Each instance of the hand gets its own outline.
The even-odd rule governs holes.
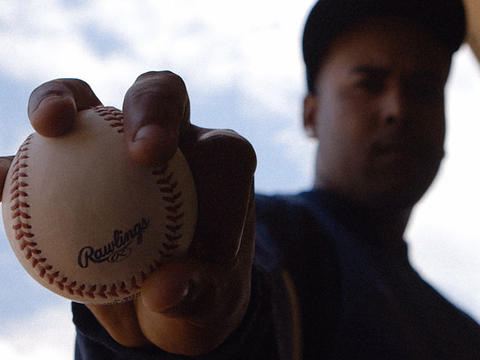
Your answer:
[[[143,285],[140,296],[133,301],[114,305],[86,305],[116,341],[125,346],[140,346],[152,343],[168,352],[187,355],[199,355],[210,351],[222,343],[243,320],[249,301],[254,241],[254,212],[253,175],[256,164],[254,151],[248,142],[232,131],[208,130],[193,126],[189,120],[190,111],[187,91],[181,78],[171,72],[151,72],[141,75],[127,92],[123,106],[126,143],[131,157],[140,164],[150,165],[163,163],[171,157],[179,145],[190,164],[197,190],[199,211],[197,228],[188,256],[163,266],[150,276]],[[77,111],[101,104],[86,82],[73,79],[59,79],[43,84],[32,92],[28,108],[29,117],[35,130],[45,136],[58,136],[69,131]]]
[[[3,186],[12,160],[13,160],[13,156],[9,156],[11,157],[0,157],[0,202],[2,198]]]

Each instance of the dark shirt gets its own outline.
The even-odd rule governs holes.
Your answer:
[[[248,312],[241,326],[217,349],[201,359],[289,359],[295,351],[292,304],[289,300],[282,274],[288,273],[294,283],[300,309],[303,355],[308,359],[480,359],[480,327],[469,317],[447,301],[421,278],[411,266],[408,260],[406,242],[386,243],[376,238],[366,224],[364,210],[335,195],[319,190],[292,196],[257,196],[257,237],[252,296]],[[99,359],[183,359],[154,348],[128,349],[116,344],[83,305],[73,304],[74,320],[78,330],[76,352],[76,360]]]

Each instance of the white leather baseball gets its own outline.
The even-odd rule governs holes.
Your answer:
[[[42,285],[61,296],[83,303],[110,303],[125,300],[137,294],[146,277],[165,262],[185,254],[191,242],[196,224],[197,208],[195,187],[188,164],[179,149],[166,166],[148,168],[137,165],[129,158],[123,134],[123,114],[115,108],[99,106],[79,113],[71,131],[67,134],[56,138],[48,138],[35,133],[29,136],[20,148],[9,170],[3,193],[2,213],[7,236],[18,259],[29,274]]]

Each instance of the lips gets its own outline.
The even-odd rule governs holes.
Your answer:
[[[391,139],[373,142],[370,148],[370,160],[373,166],[379,170],[395,173],[401,171],[407,173],[410,171],[416,172],[421,168],[437,168],[444,155],[443,146],[436,146],[436,144],[425,141],[421,141],[417,138],[410,138],[404,137],[399,140],[397,138],[392,141]]]
[[[418,144],[414,143],[410,143],[403,141],[396,141],[394,142],[377,142],[372,145],[372,154],[375,156],[379,156],[383,157],[386,156],[409,156],[407,157],[417,156],[421,155],[423,150]]]

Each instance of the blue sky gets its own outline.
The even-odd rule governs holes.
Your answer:
[[[192,122],[203,126],[235,129],[253,143],[258,155],[257,189],[264,192],[290,192],[308,188],[311,184],[313,161],[313,145],[302,133],[300,120],[304,81],[300,52],[300,36],[303,20],[313,1],[246,0],[234,3],[220,0],[96,1],[27,0],[20,2],[3,2],[0,8],[0,154],[13,154],[26,136],[32,131],[26,115],[26,106],[30,92],[42,82],[59,77],[77,77],[86,80],[105,104],[120,107],[126,90],[140,73],[150,70],[170,69],[183,77],[189,90],[192,106]],[[480,130],[480,70],[467,46],[457,54],[447,89],[447,115],[448,119],[447,156],[436,182],[416,210],[407,232],[412,260],[419,271],[451,299],[480,320],[480,233],[477,226],[480,202],[480,178],[478,134]],[[72,357],[73,333],[67,301],[47,292],[27,276],[12,254],[4,235],[0,231],[0,280],[3,286],[0,295],[0,352],[12,360],[37,359],[64,359]]]

